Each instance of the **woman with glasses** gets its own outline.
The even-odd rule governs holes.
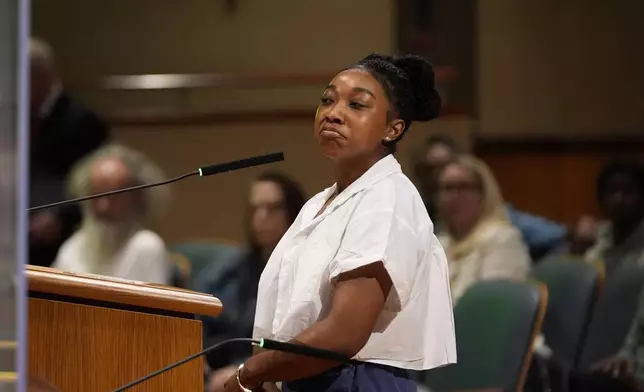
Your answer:
[[[445,166],[439,173],[437,202],[440,221],[439,239],[448,254],[452,297],[455,304],[471,285],[481,280],[505,278],[512,279],[524,279],[528,274],[531,263],[528,251],[519,232],[510,222],[498,184],[487,165],[473,157],[460,156]]]

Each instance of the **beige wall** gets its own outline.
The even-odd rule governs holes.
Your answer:
[[[391,0],[351,0],[304,1],[298,0],[255,1],[239,0],[237,12],[225,13],[223,1],[201,0],[144,0],[88,2],[80,0],[34,0],[33,34],[45,37],[55,48],[63,77],[70,82],[108,74],[220,72],[260,72],[340,69],[372,51],[392,52],[394,14]],[[146,152],[170,175],[177,175],[204,165],[272,151],[285,151],[286,161],[270,168],[287,171],[301,182],[310,196],[332,183],[329,165],[319,153],[312,134],[312,120],[322,86],[308,88],[266,90],[128,93],[75,90],[76,94],[100,112],[137,107],[209,109],[311,108],[311,120],[279,123],[196,126],[117,127],[113,131],[118,140]],[[174,203],[166,218],[155,226],[169,243],[191,238],[222,237],[243,241],[244,235],[241,221],[249,182],[264,169],[257,168],[203,179],[195,178],[173,185]],[[400,149],[399,158],[406,165],[409,161],[411,149],[433,129],[451,129],[464,146],[473,123],[467,119],[452,119],[431,124],[420,124],[412,129]]]
[[[238,0],[238,9],[229,15],[225,10],[224,0],[161,0],[99,1],[67,0],[61,1],[33,0],[33,32],[47,37],[56,47],[65,76],[74,77],[114,74],[196,72],[218,72],[315,69],[324,70],[345,66],[370,51],[390,51],[393,40],[391,33],[395,15],[391,0],[334,0],[320,1],[276,0],[272,1]]]
[[[540,1],[486,0],[479,2],[479,80],[480,132],[482,136],[552,135],[561,137],[624,133],[641,133],[644,129],[644,53],[641,46],[644,41],[644,25],[641,21],[644,14],[644,2],[637,0],[596,0]]]
[[[372,51],[392,52],[394,43],[395,11],[394,0],[260,1],[238,0],[238,10],[227,14],[222,1],[202,0],[62,1],[34,0],[33,30],[53,43],[64,79],[73,82],[107,74],[301,71],[339,69]],[[644,127],[644,56],[640,50],[644,29],[637,16],[644,14],[644,2],[635,0],[545,1],[479,0],[478,35],[479,124],[468,118],[447,119],[428,125],[414,126],[401,148],[398,158],[407,164],[410,150],[428,134],[427,127],[453,133],[465,147],[469,144],[469,133],[476,129],[483,137],[539,135],[573,136],[641,131]],[[328,165],[319,155],[311,135],[311,120],[281,123],[198,126],[117,127],[114,131],[117,139],[150,154],[171,175],[205,164],[276,150],[284,150],[288,161],[275,166],[297,177],[311,196],[331,181]],[[169,242],[192,237],[244,238],[240,222],[248,183],[262,169],[255,169],[202,180],[194,179],[174,186],[175,202],[167,218],[157,226]],[[102,114],[116,109],[148,107],[206,109],[315,108],[321,86],[306,88],[248,91],[204,91],[185,93],[109,93],[86,90],[74,91]]]

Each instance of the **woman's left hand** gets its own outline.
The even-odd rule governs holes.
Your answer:
[[[244,391],[239,388],[237,381],[236,374],[233,374],[232,376],[228,378],[224,385],[224,391],[227,392],[242,392]]]
[[[224,391],[227,392],[243,392],[239,387],[237,382],[236,375],[231,376],[225,384]],[[280,389],[273,383],[265,383],[259,387],[251,390],[257,392],[280,392]]]
[[[206,392],[222,392],[230,390],[225,387],[225,386],[232,377],[235,382],[236,387],[236,382],[235,373],[238,367],[233,365],[234,366],[229,366],[219,369],[212,373],[207,383]],[[238,391],[239,389],[234,390]]]
[[[238,385],[236,373],[235,372],[225,383],[224,388],[224,392],[243,392],[243,390]],[[262,386],[260,386],[256,388],[248,388],[255,392],[262,392],[267,390]],[[272,390],[268,390],[270,391],[272,392]]]

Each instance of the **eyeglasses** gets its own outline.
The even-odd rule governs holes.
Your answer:
[[[480,185],[475,183],[469,182],[460,182],[462,183],[457,183],[439,184],[439,190],[438,188],[439,195],[457,194],[458,195],[467,193],[478,192],[482,191]]]

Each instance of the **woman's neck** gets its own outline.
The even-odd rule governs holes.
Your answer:
[[[365,159],[363,158],[342,162],[337,162],[335,166],[335,179],[337,186],[337,194],[341,193],[345,189],[361,176],[372,166],[383,157],[378,158]]]

